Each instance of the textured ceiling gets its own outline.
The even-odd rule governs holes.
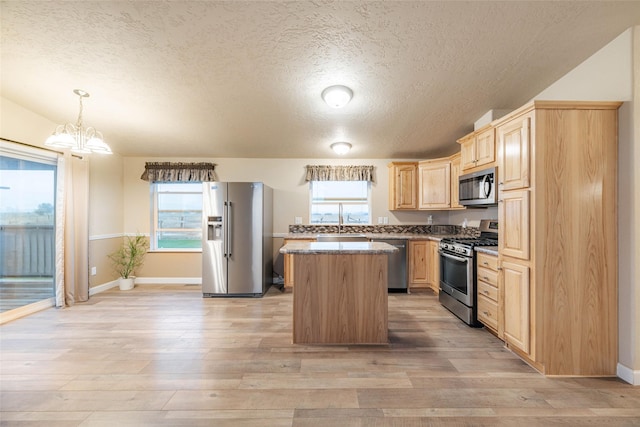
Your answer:
[[[349,158],[425,158],[452,153],[455,140],[472,130],[473,122],[490,109],[508,109],[520,106],[631,26],[640,24],[640,2],[556,1],[463,2],[355,1],[323,2],[113,1],[2,1],[1,6],[1,95],[58,123],[76,120],[78,104],[72,89],[81,88],[92,94],[84,103],[84,122],[101,130],[114,151],[126,156],[319,158],[336,157],[327,147],[341,139],[354,144]],[[340,111],[330,108],[320,99],[321,90],[332,84],[345,84],[354,90],[353,101]]]

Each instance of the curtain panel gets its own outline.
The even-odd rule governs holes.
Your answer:
[[[374,181],[374,166],[337,166],[315,165],[306,165],[306,174],[305,181]]]
[[[184,163],[162,162],[146,162],[145,169],[140,179],[151,182],[205,182],[218,181],[214,170],[215,164],[211,163]]]

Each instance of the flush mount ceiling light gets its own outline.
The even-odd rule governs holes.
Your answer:
[[[89,97],[89,93],[80,89],[76,89],[72,92],[79,96],[79,114],[76,124],[68,123],[58,126],[52,134],[45,142],[45,145],[57,148],[64,149],[70,148],[72,152],[84,154],[93,153],[108,154],[112,154],[110,147],[104,142],[102,134],[92,127],[84,128],[82,121],[82,115],[83,109],[82,98]]]
[[[345,86],[340,85],[331,86],[324,89],[322,93],[322,97],[326,103],[330,106],[334,108],[341,108],[350,102],[353,96],[353,91],[349,88]]]
[[[336,154],[341,155],[347,154],[350,150],[352,146],[350,143],[344,142],[338,142],[331,144],[330,148],[336,153]]]

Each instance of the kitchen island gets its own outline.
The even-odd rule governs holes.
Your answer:
[[[284,254],[296,254],[296,266],[294,275],[295,285],[293,291],[293,342],[299,344],[388,344],[387,256],[399,249],[385,243],[375,242],[291,242],[283,246],[279,251]]]

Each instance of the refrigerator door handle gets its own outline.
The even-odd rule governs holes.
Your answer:
[[[232,234],[233,226],[233,217],[232,202],[230,201],[228,202],[227,215],[227,255],[230,259],[232,257],[233,245],[233,232]]]
[[[223,249],[223,257],[226,258],[228,257],[228,212],[227,201],[223,202],[224,220],[224,224]]]

